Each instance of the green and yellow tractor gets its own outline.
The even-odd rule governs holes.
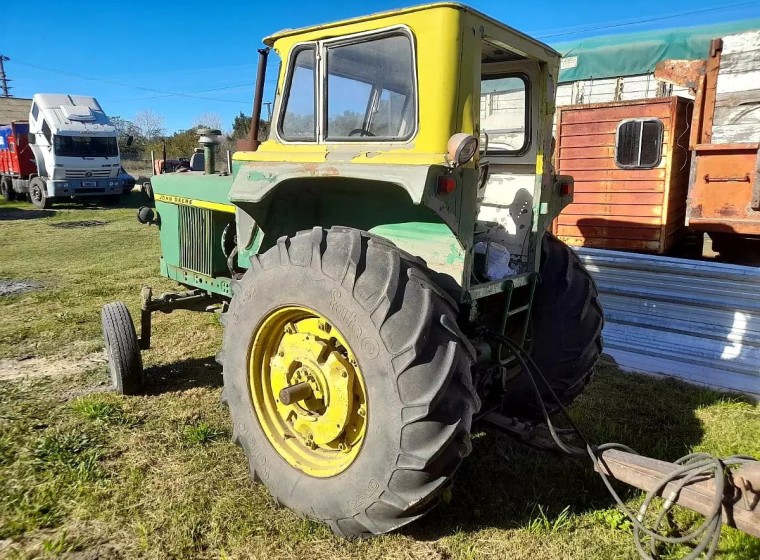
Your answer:
[[[125,394],[140,391],[143,381],[140,351],[150,345],[151,313],[182,309],[218,312],[225,332],[218,357],[224,376],[223,400],[231,411],[234,440],[243,447],[254,479],[265,484],[278,502],[347,536],[385,533],[421,517],[438,502],[469,451],[473,420],[516,430],[572,401],[585,387],[600,353],[603,318],[594,283],[572,250],[546,232],[552,221],[572,199],[573,178],[555,176],[552,166],[552,124],[560,55],[547,46],[468,7],[442,2],[302,29],[287,30],[266,38],[260,53],[251,135],[233,156],[232,173],[216,172],[212,149],[219,131],[200,130],[206,151],[205,171],[161,174],[152,179],[156,208],[140,208],[138,220],[159,226],[162,274],[184,286],[184,290],[156,297],[144,288],[139,339],[125,304],[111,303],[103,308],[104,332],[114,386]],[[258,130],[267,56],[272,48],[281,60],[269,139],[259,143]],[[525,371],[526,355],[549,381],[536,388]]]

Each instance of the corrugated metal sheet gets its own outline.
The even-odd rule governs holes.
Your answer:
[[[625,369],[672,376],[700,384],[747,393],[760,398],[760,268],[586,248],[579,248],[578,253],[597,282],[606,319],[603,335],[605,350]]]

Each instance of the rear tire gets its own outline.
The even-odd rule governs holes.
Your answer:
[[[29,188],[29,196],[30,200],[34,206],[40,209],[48,209],[52,207],[52,199],[47,196],[47,188],[44,180],[36,176],[30,183]]]
[[[252,257],[251,267],[239,282],[233,282],[233,297],[228,312],[223,315],[224,342],[217,359],[223,365],[224,385],[223,400],[231,410],[234,441],[241,445],[249,461],[252,478],[265,483],[275,499],[301,515],[327,523],[335,533],[348,537],[387,533],[417,519],[437,504],[463,458],[470,452],[469,434],[472,416],[481,406],[469,376],[474,351],[456,325],[457,305],[435,282],[435,273],[387,241],[350,228],[334,227],[326,231],[319,227],[282,239],[264,254]],[[268,366],[250,366],[254,336],[266,336],[266,321],[274,312],[291,306],[309,309],[321,315],[343,335],[356,358],[366,392],[366,416],[363,439],[357,455],[344,469],[329,477],[311,476],[277,451],[270,432],[265,433],[260,420],[262,405],[252,396],[250,376],[263,376]]]
[[[125,304],[121,302],[112,302],[103,306],[101,315],[105,347],[107,353],[113,390],[119,393],[129,395],[138,393],[144,385],[144,374],[137,334],[130,314]]]
[[[7,177],[0,178],[0,194],[6,202],[11,202],[16,200],[16,194],[13,189],[11,179]]]
[[[531,356],[564,406],[568,405],[581,393],[592,377],[593,368],[602,351],[603,311],[598,299],[598,291],[593,279],[573,250],[551,234],[547,233],[543,236],[541,267],[541,279],[536,288],[531,319]],[[532,385],[524,372],[508,381],[504,414],[530,420],[539,419],[543,416]],[[557,412],[560,408],[543,384],[536,381],[549,414]]]

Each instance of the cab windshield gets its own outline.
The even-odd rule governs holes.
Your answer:
[[[102,137],[70,136],[54,135],[54,151],[55,155],[67,157],[114,157],[118,156],[118,152],[117,141],[115,137]]]

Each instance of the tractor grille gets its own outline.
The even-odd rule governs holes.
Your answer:
[[[65,179],[78,179],[101,178],[109,178],[111,171],[110,169],[96,169],[92,170],[82,169],[67,169],[65,172]]]
[[[212,214],[211,210],[189,206],[179,205],[180,267],[206,275],[212,276],[212,255],[213,243]]]

